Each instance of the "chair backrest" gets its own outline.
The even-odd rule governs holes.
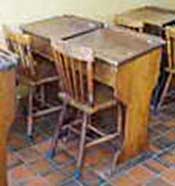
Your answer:
[[[166,35],[167,45],[168,61],[168,67],[171,68],[175,67],[175,27],[168,27],[166,30]]]
[[[73,46],[69,45],[69,43],[62,41],[56,43],[52,43],[53,52],[56,66],[58,74],[59,74],[61,82],[60,89],[70,97],[74,99],[76,101],[93,106],[94,102],[94,66],[94,59],[93,52],[90,48]]]
[[[18,55],[20,59],[21,64],[20,65],[24,71],[23,70],[24,74],[26,72],[32,75],[36,74],[35,73],[35,70],[34,65],[35,67],[34,60],[32,55],[31,48],[32,40],[30,36],[25,34],[16,32],[11,30],[6,26],[3,26],[3,29],[7,46],[10,51]]]

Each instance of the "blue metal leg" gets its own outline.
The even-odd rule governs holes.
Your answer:
[[[81,176],[81,171],[78,169],[74,171],[74,177],[76,180],[80,180]]]
[[[49,150],[46,154],[46,156],[45,156],[47,160],[52,160],[56,154],[55,150]]]
[[[33,135],[27,135],[27,141],[30,143],[34,143],[34,139]]]

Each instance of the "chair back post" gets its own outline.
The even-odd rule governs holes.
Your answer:
[[[93,75],[94,77],[93,66],[93,61],[89,60],[87,62],[87,74],[88,88],[88,95],[89,105],[92,106],[93,106],[94,102],[94,85],[93,80],[94,82],[94,78]]]
[[[94,102],[94,62],[93,51],[89,48],[82,48],[83,52],[83,61],[85,61],[87,66],[87,85],[88,89],[87,87],[88,91],[88,102],[90,106],[93,106]]]
[[[22,69],[25,71],[27,70],[30,73],[28,74],[34,75],[36,74],[35,69],[34,59],[33,58],[31,49],[32,39],[29,35],[15,32],[15,31],[10,30],[7,26],[3,26],[3,29],[7,45],[8,49],[12,52],[16,54],[20,57]]]
[[[171,70],[175,65],[175,28],[171,27],[167,27],[166,29],[166,33],[167,47],[168,62],[168,66]]]
[[[94,61],[93,52],[90,48],[77,46],[70,45],[68,42],[62,41],[60,41],[56,43],[52,42],[53,53],[57,70],[60,76],[61,82],[61,91],[66,92],[72,98],[77,101],[93,106],[94,102]]]

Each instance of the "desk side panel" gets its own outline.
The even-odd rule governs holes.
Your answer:
[[[116,80],[117,81],[116,86],[119,96],[127,106],[126,116],[125,120],[124,149],[120,157],[120,161],[126,160],[134,156],[139,154],[141,152],[147,147],[148,143],[148,136],[149,116],[149,112],[151,99],[153,91],[157,83],[160,71],[161,48],[154,50],[148,54],[136,59],[129,63],[120,67],[118,72]]]

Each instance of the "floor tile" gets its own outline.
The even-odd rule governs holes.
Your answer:
[[[155,160],[151,159],[147,161],[143,164],[143,165],[149,169],[150,170],[158,174],[160,174],[162,172],[167,170],[169,168],[166,167],[162,164]]]
[[[73,162],[75,162],[75,158],[70,156],[69,154],[63,151],[62,152],[58,152],[56,156],[53,158],[53,162],[55,162],[58,167],[58,168],[64,166],[71,164]]]
[[[126,175],[116,178],[113,182],[112,180],[112,185],[115,186],[142,186],[140,184],[135,181],[135,180],[130,177],[132,176]]]
[[[44,179],[44,178],[36,176],[37,177],[32,177],[34,178],[30,179],[22,184],[20,185],[23,186],[52,186],[47,182],[48,181]]]
[[[54,171],[54,168],[52,166],[46,159],[42,158],[37,160],[36,161],[29,164],[29,167],[35,174],[43,176],[48,174],[53,171]]]
[[[41,157],[41,154],[38,153],[36,149],[32,146],[32,147],[25,148],[21,150],[18,151],[17,154],[20,159],[21,160],[26,163],[30,163],[34,161],[35,161]]]
[[[174,166],[175,166],[175,156],[173,154],[167,153],[168,154],[163,154],[165,155],[161,156],[161,160],[165,162],[166,163],[171,166],[171,165]]]
[[[66,180],[66,176],[62,173],[59,171],[55,172],[52,172],[44,177],[50,185],[48,186],[59,186],[60,183],[65,181],[63,180]]]
[[[18,166],[23,163],[17,156],[16,153],[12,153],[10,151],[7,155],[7,165],[8,169],[15,168],[13,167]]]
[[[22,119],[17,120],[10,131],[8,141],[8,176],[9,186],[78,186],[98,186],[99,176],[104,178],[103,173],[106,177],[106,172],[109,173],[113,151],[111,147],[108,143],[90,148],[86,152],[85,163],[82,172],[82,176],[80,181],[73,180],[73,175],[76,168],[76,162],[78,149],[79,137],[74,135],[73,134],[66,144],[62,144],[60,150],[57,151],[56,155],[52,160],[48,161],[45,156],[49,149],[52,135],[58,118],[58,113],[41,118],[35,119],[34,134],[34,142],[29,142],[26,137],[26,121]],[[149,122],[149,148],[144,152],[124,163],[117,166],[112,176],[107,175],[106,180],[103,186],[175,186],[175,108],[174,103],[170,103],[169,98],[168,98],[166,103],[156,115],[151,115]],[[105,124],[113,121],[112,116],[104,119],[99,115],[93,118],[101,122],[103,130],[110,132],[112,127]]]
[[[171,183],[174,184],[175,182],[175,170],[173,169],[169,169],[171,168],[168,169],[162,173],[162,177],[166,180],[167,180]]]
[[[154,178],[155,174],[154,172],[141,165],[137,166],[130,170],[128,174],[130,174],[128,175],[132,177],[130,178],[133,178],[136,182],[140,184],[144,184]]]
[[[145,185],[146,186],[174,186],[172,185],[166,181],[160,178],[157,178],[153,180]]]
[[[172,131],[170,131],[165,135],[169,138],[168,139],[175,142],[175,130],[170,130]]]
[[[12,151],[16,151],[26,147],[29,145],[27,144],[26,143],[22,137],[15,132],[16,133],[12,133],[12,135],[9,135],[8,140],[8,149]]]
[[[45,155],[48,151],[51,143],[51,139],[47,140],[45,140],[40,143],[38,143],[35,145],[34,146],[34,147],[37,151],[43,155]]]
[[[8,173],[8,179],[10,179],[13,183],[13,181],[18,183],[21,182],[22,182],[31,178],[34,176],[34,173],[28,168],[24,165],[20,165],[22,166],[18,166],[9,170]]]

